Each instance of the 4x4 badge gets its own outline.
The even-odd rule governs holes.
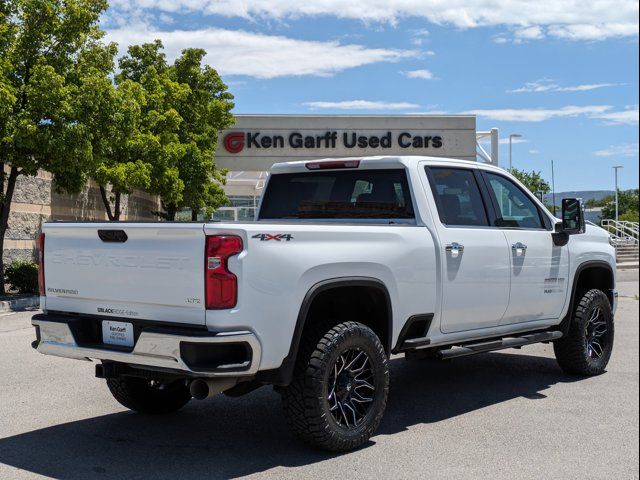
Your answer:
[[[263,241],[268,241],[272,240],[279,241],[283,241],[283,240],[288,242],[294,238],[291,234],[273,234],[259,233],[261,234],[256,234],[251,237]]]

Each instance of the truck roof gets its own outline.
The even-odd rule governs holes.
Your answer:
[[[443,157],[423,156],[356,156],[352,157],[345,157],[314,159],[299,161],[275,163],[271,168],[271,173],[276,174],[302,172],[300,171],[309,172],[307,164],[312,163],[325,164],[333,162],[343,162],[360,161],[358,168],[363,169],[411,168],[420,162],[426,161],[430,163],[442,165],[443,164],[469,167],[470,166],[503,172],[503,170],[497,167],[483,163]],[[322,170],[332,170],[326,167]]]

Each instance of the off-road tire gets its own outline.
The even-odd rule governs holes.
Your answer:
[[[291,384],[282,390],[283,407],[289,424],[295,434],[309,444],[331,451],[346,451],[354,449],[366,443],[379,426],[385,411],[389,386],[389,370],[388,359],[380,340],[370,328],[357,322],[330,323],[336,325],[318,334],[309,333],[302,340]],[[343,356],[350,352],[364,352],[370,363],[370,373],[375,391],[365,413],[355,425],[348,427],[339,423],[330,409],[330,378],[336,371],[335,367]]]
[[[150,381],[142,378],[123,376],[107,379],[107,385],[112,395],[119,403],[128,408],[137,412],[147,414],[165,414],[175,412],[187,404],[191,398],[191,395],[188,388],[183,381],[176,381],[172,383],[157,385],[152,385]]]
[[[568,334],[554,343],[554,351],[558,362],[563,371],[572,375],[592,376],[604,373],[612,353],[614,337],[614,320],[611,305],[605,293],[597,289],[593,289],[586,292],[580,297],[569,325]],[[592,329],[589,324],[598,308],[601,313],[601,328],[606,328],[606,334],[601,337],[601,353],[596,359],[593,350],[589,345],[590,333]]]

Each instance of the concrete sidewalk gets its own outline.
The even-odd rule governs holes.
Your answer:
[[[617,270],[617,288],[619,296],[622,297],[636,298],[640,295],[639,270]]]

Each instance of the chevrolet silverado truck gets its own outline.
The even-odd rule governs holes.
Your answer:
[[[264,385],[273,385],[282,397],[285,415],[295,434],[314,445],[339,452],[359,447],[372,436],[384,415],[389,387],[389,358],[396,353],[410,358],[448,359],[542,342],[552,342],[559,366],[568,374],[597,375],[604,372],[612,352],[616,301],[614,250],[605,231],[584,221],[581,199],[564,199],[561,220],[554,217],[537,198],[505,170],[475,162],[425,157],[369,157],[285,163],[273,165],[254,223],[83,223],[46,222],[39,241],[41,310],[32,320],[37,335],[33,345],[42,354],[96,361],[96,377],[104,379],[115,399],[129,409],[151,415],[175,412],[190,401],[221,393],[237,397]]]

